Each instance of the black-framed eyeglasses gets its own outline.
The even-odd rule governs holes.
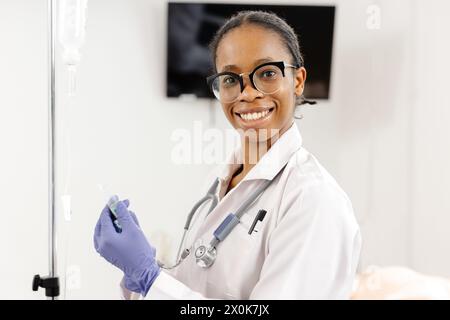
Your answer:
[[[279,61],[277,62],[270,62],[264,63],[256,67],[252,72],[239,74],[231,72],[223,72],[207,77],[207,82],[208,86],[218,100],[224,103],[231,103],[237,100],[240,94],[244,89],[244,84],[243,75],[248,74],[251,83],[254,88],[264,94],[272,94],[277,92],[281,88],[283,79],[285,76],[285,68],[292,68],[297,69],[301,66],[288,64],[283,61]]]

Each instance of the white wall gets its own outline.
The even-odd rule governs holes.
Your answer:
[[[450,22],[447,15],[450,9],[450,3],[446,2],[445,5],[438,5],[439,1],[432,1],[421,5],[414,31],[417,35],[417,41],[414,49],[417,53],[417,64],[414,68],[414,82],[413,86],[415,102],[411,117],[411,133],[410,137],[411,151],[411,169],[412,175],[410,208],[412,216],[410,235],[412,255],[411,263],[418,269],[428,272],[450,275],[449,259],[450,243],[449,238],[450,216],[450,110],[449,81],[450,62],[448,58],[450,54],[450,41],[446,35],[450,29]]]
[[[331,100],[303,111],[305,118],[299,122],[307,148],[315,154],[349,194],[362,227],[364,240],[362,267],[372,264],[386,265],[397,264],[408,265],[420,271],[450,276],[449,237],[447,230],[449,223],[449,143],[450,129],[444,125],[450,120],[449,99],[446,92],[450,47],[443,39],[450,26],[445,15],[450,6],[447,1],[404,0],[388,1],[284,1],[288,3],[328,4],[337,3],[337,14]],[[156,242],[159,234],[169,235],[177,242],[188,210],[196,199],[210,166],[198,165],[174,165],[170,160],[172,146],[171,134],[175,128],[193,129],[194,121],[201,120],[204,127],[229,128],[217,105],[212,122],[209,102],[169,100],[165,98],[166,32],[166,2],[160,1],[90,0],[88,12],[87,38],[78,75],[78,95],[71,106],[66,97],[66,77],[58,53],[58,196],[66,192],[72,196],[72,222],[65,222],[58,202],[59,226],[58,244],[60,275],[69,266],[71,290],[67,290],[66,298],[116,298],[120,273],[99,258],[92,246],[93,229],[103,202],[96,184],[108,184],[113,191],[130,198],[144,228]],[[0,232],[1,274],[9,275],[0,292],[0,298],[43,298],[43,292],[35,294],[30,290],[33,273],[47,274],[47,211],[46,207],[47,147],[46,0],[1,0],[0,5],[0,138],[2,150],[0,164],[0,190],[5,228]],[[368,30],[366,8],[374,3],[381,8],[381,29]]]
[[[3,275],[4,284],[0,293],[0,298],[31,298],[31,281],[34,273],[46,272],[47,264],[46,252],[47,240],[46,230],[47,222],[46,213],[47,195],[46,128],[46,43],[45,39],[46,27],[44,1],[0,1],[0,144],[1,148],[0,167],[0,198],[2,209],[0,213],[4,224],[0,236],[0,271]]]

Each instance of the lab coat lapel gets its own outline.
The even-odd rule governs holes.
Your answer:
[[[216,194],[219,198],[219,202],[215,209],[205,218],[202,225],[198,230],[195,238],[204,237],[212,237],[213,228],[216,228],[225,216],[236,211],[245,198],[246,200],[264,180],[272,180],[277,174],[287,163],[293,154],[301,148],[302,142],[302,138],[295,123],[277,140],[263,157],[258,162],[241,182],[227,194],[223,196],[234,173],[242,165],[242,149],[239,145],[230,156],[220,172],[218,176],[220,182],[218,190]],[[204,240],[209,242],[209,238]]]

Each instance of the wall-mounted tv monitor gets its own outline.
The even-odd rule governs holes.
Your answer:
[[[213,98],[206,84],[205,78],[212,73],[212,63],[208,47],[209,43],[217,30],[227,19],[238,11],[247,10],[257,10],[270,11],[275,13],[287,21],[296,30],[304,57],[307,71],[307,81],[304,94],[307,99],[329,99],[335,13],[335,6],[274,5],[200,3],[174,2],[168,2],[167,74],[167,97],[176,97],[187,95],[202,98]]]

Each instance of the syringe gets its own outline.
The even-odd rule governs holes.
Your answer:
[[[102,193],[105,199],[107,205],[109,209],[112,222],[115,229],[117,233],[121,233],[122,232],[122,228],[118,221],[118,217],[116,209],[118,202],[120,201],[118,196],[114,195],[110,196],[110,194],[106,192],[105,188],[102,184],[98,184],[98,188]]]
[[[114,195],[110,197],[107,203],[108,208],[109,207],[111,214],[111,218],[116,232],[120,233],[122,232],[122,228],[118,221],[118,218],[116,210],[117,205],[119,201],[120,201],[118,196],[116,195]]]

